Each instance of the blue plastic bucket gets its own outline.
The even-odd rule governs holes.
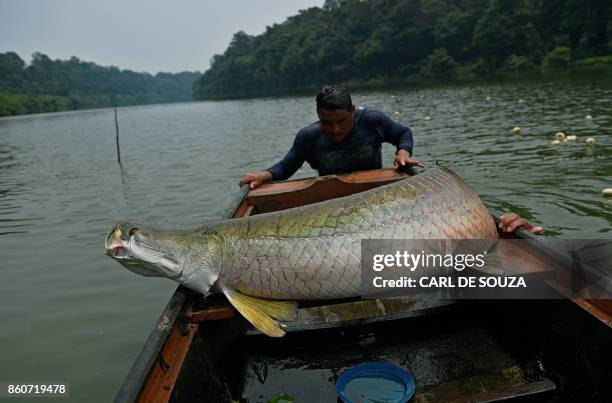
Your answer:
[[[349,369],[343,372],[336,382],[336,392],[338,397],[345,403],[371,403],[375,402],[396,403],[403,403],[408,401],[414,395],[415,389],[415,384],[414,379],[407,371],[400,367],[395,365],[383,363],[366,363]]]

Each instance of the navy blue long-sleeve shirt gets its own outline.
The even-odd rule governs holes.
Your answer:
[[[318,121],[301,129],[298,133],[291,148],[282,160],[268,169],[272,176],[273,180],[285,180],[291,176],[306,162],[321,175],[338,174],[382,168],[381,153],[381,146],[383,142],[391,143],[399,149],[405,149],[412,154],[413,142],[412,133],[410,129],[395,122],[381,112],[373,110],[356,110],[353,129],[338,143],[332,142],[322,129]]]

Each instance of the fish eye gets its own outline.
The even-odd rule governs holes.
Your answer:
[[[133,236],[134,233],[140,229],[136,227],[131,228],[128,232],[128,234],[130,237]]]

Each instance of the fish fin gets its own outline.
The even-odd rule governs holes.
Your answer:
[[[297,316],[297,301],[281,300],[276,300],[260,298],[250,297],[259,304],[261,309],[270,316],[274,318],[282,320],[287,321],[295,320]]]
[[[226,286],[221,286],[220,288],[231,304],[254,326],[265,334],[271,337],[281,337],[285,335],[285,331],[282,329],[282,325],[272,318],[284,319],[289,320],[295,318],[298,304],[294,301],[283,301],[260,298],[245,295],[233,289]]]
[[[289,300],[279,300],[256,297],[243,294],[235,290],[229,289],[234,293],[239,295],[241,299],[251,306],[256,306],[268,315],[274,318],[287,321],[294,320],[297,315],[297,302]]]

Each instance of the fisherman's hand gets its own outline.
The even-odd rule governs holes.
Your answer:
[[[403,167],[408,167],[415,166],[424,167],[419,161],[411,159],[411,154],[406,150],[400,148],[396,154],[393,164],[394,164],[394,170],[398,171]]]
[[[249,184],[250,188],[253,189],[272,179],[272,174],[268,171],[264,171],[259,173],[247,173],[243,174],[240,180],[239,185],[241,186],[245,184]]]
[[[507,232],[514,232],[517,228],[522,227],[531,232],[535,234],[540,234],[543,230],[543,228],[539,226],[534,227],[530,224],[525,219],[514,213],[505,213],[500,217],[499,227],[502,231]]]

